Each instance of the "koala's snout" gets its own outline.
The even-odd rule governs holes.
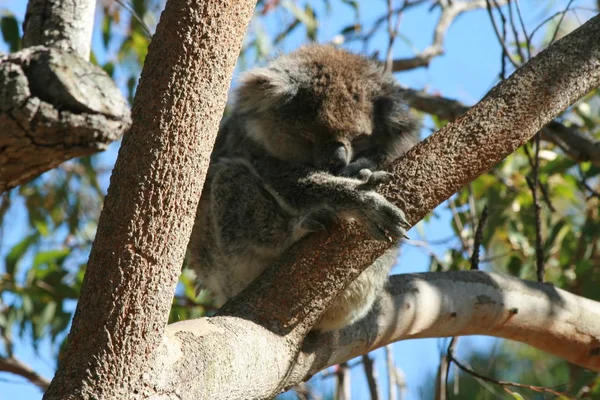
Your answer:
[[[327,158],[327,168],[331,171],[336,171],[346,166],[349,162],[349,153],[344,144],[340,142],[333,142],[328,145],[325,153]]]

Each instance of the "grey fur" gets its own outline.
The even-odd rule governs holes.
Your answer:
[[[202,283],[214,293],[219,305],[241,291],[288,248],[307,234],[324,229],[342,219],[358,221],[373,238],[381,240],[398,239],[405,234],[406,222],[402,211],[373,190],[376,185],[390,180],[391,174],[378,170],[383,164],[402,156],[417,140],[418,126],[401,100],[396,82],[377,62],[330,46],[311,45],[275,59],[267,67],[248,72],[243,77],[231,115],[224,121],[218,135],[189,247],[189,263],[196,271]],[[383,255],[340,295],[317,326],[319,330],[338,329],[364,317],[371,308],[395,261],[395,248]]]

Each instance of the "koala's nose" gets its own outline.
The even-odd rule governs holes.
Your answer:
[[[338,170],[343,167],[347,165],[348,161],[348,156],[347,151],[343,143],[336,143],[331,144],[330,152],[329,150],[328,154],[330,155],[328,161],[328,165],[329,169],[333,171]]]

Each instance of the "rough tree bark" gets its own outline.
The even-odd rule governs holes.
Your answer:
[[[341,361],[340,346],[300,349],[304,339],[336,294],[389,245],[367,240],[357,227],[340,228],[330,235],[314,235],[301,242],[238,297],[225,306],[222,316],[173,324],[164,331],[175,283],[187,242],[216,127],[224,101],[228,81],[243,32],[252,10],[250,2],[231,2],[227,8],[217,6],[218,1],[169,0],[152,43],[135,102],[132,131],[125,136],[101,219],[69,340],[68,350],[45,398],[174,398],[239,399],[271,397],[331,361]],[[458,120],[423,142],[392,167],[397,179],[381,191],[405,210],[413,224],[460,188],[520,146],[551,119],[600,83],[600,17],[595,18],[533,59]],[[520,292],[520,285],[502,287],[502,281],[490,277],[487,285],[474,278],[463,278],[462,291],[480,293],[475,299],[459,298],[471,305],[495,305],[493,327],[506,312],[516,315],[509,290]],[[439,322],[441,334],[481,333],[481,324],[468,327],[469,310],[451,299],[438,310],[459,322]],[[590,349],[576,361],[597,369],[599,333],[592,324],[582,332],[581,348]],[[360,330],[365,352],[386,339],[375,341],[382,329],[400,332],[410,330],[399,325],[367,326],[360,324],[350,330]],[[493,331],[519,339],[519,321],[515,320],[513,329]],[[553,311],[566,297],[548,296]],[[597,313],[600,304],[582,300],[587,308]],[[434,336],[438,323],[421,329]],[[563,344],[572,338],[558,335],[554,339]],[[306,346],[325,337],[312,335]],[[402,288],[398,296],[410,296],[410,289]],[[524,285],[542,296],[546,291]],[[500,290],[475,289],[475,284]],[[530,337],[524,329],[520,340]],[[534,311],[523,308],[525,317]],[[347,349],[359,343],[343,345]]]
[[[143,397],[155,392],[144,378],[151,358],[161,343],[176,284],[191,231],[214,140],[226,101],[228,88],[244,35],[255,5],[255,1],[185,0],[168,0],[150,46],[133,107],[133,125],[125,135],[113,172],[68,341],[68,346],[56,375],[45,395],[47,399],[89,398],[116,399]]]
[[[129,109],[127,103],[109,76],[100,68],[88,63],[95,6],[95,0],[31,0],[28,5],[24,26],[24,50],[8,55],[0,55],[0,193],[28,181],[68,159],[92,154],[105,149],[112,142],[119,138],[130,125]]]

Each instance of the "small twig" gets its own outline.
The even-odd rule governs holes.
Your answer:
[[[44,391],[48,388],[50,384],[49,380],[43,377],[36,372],[27,365],[19,360],[13,357],[9,357],[5,358],[0,358],[0,372],[8,372],[22,377],[28,380],[35,385]]]
[[[520,59],[521,63],[528,61],[528,58],[526,58],[521,45],[520,44],[519,34],[514,17],[513,5],[513,1],[509,0],[508,2],[508,6],[509,18],[510,24],[516,45],[516,49]],[[526,35],[526,31],[524,31],[525,37]]]
[[[490,0],[486,0],[488,14],[490,18],[494,31],[501,46],[507,58],[515,68],[519,68],[519,63],[517,63],[512,56],[505,42],[502,37],[498,28],[492,11],[493,7]]]
[[[372,400],[377,400],[380,398],[377,377],[376,371],[374,368],[373,361],[368,354],[362,355],[362,361],[364,369],[368,384],[370,395]]]
[[[502,26],[502,42],[506,44],[507,38],[507,31],[506,27],[507,23],[503,12],[498,6],[496,0],[493,0],[494,6],[497,10],[500,15]],[[506,64],[506,60],[509,56],[506,52],[503,46],[501,57],[501,68],[499,76],[501,80],[505,80],[507,72]]]
[[[453,216],[454,221],[457,227],[458,232],[458,236],[462,244],[462,251],[468,251],[470,248],[469,243],[464,239],[463,235],[464,227],[454,203],[453,197],[447,200],[450,210]]]
[[[578,163],[578,171],[580,175],[581,179],[580,182],[583,187],[591,193],[589,194],[591,194],[589,198],[596,197],[600,199],[600,192],[597,191],[592,188],[587,182],[587,177],[586,177],[584,172],[580,165]]]
[[[336,389],[335,400],[351,400],[350,393],[351,393],[349,368],[347,363],[345,362],[341,363],[337,366],[336,377]]]
[[[528,60],[532,58],[531,49],[531,36],[527,34],[527,30],[524,21],[521,11],[520,7],[519,0],[515,0],[515,2],[517,13],[521,27],[522,30],[526,40],[527,60]],[[525,63],[526,60],[521,60]]]
[[[152,33],[151,35],[150,29],[145,23],[140,15],[136,12],[134,8],[128,1],[124,0],[114,0],[117,4],[121,5],[124,9],[130,12],[130,13],[134,18],[140,25],[143,31],[147,38],[151,39],[152,37]]]
[[[393,360],[391,345],[386,345],[385,348],[386,363],[388,378],[388,400],[397,400],[397,395],[395,377],[394,371],[395,367]]]
[[[385,347],[386,362],[388,374],[388,400],[402,400],[404,397],[404,393],[406,389],[406,380],[404,375],[402,371],[395,365],[393,357],[392,346],[387,344]]]
[[[396,14],[396,21],[394,25],[393,20],[393,8],[392,6],[393,0],[387,0],[387,6],[388,10],[387,21],[388,35],[389,39],[388,44],[386,59],[386,71],[392,72],[393,56],[393,47],[399,28],[401,20],[403,13],[401,12]],[[401,7],[402,11],[406,6],[406,2],[405,1]]]
[[[431,45],[415,56],[410,58],[401,59],[397,59],[392,62],[392,71],[396,72],[408,70],[420,67],[427,67],[432,59],[444,53],[444,42],[446,33],[453,22],[458,16],[465,12],[486,7],[486,3],[484,0],[466,1],[453,1],[443,0],[436,3],[441,9],[441,13],[436,25]],[[504,0],[500,0],[497,5],[502,5],[507,2]]]
[[[552,37],[549,44],[552,44],[555,40],[557,36],[560,29],[560,27],[563,21],[567,11],[571,8],[570,7],[574,0],[569,0],[565,8],[560,16],[560,18],[555,29]]]
[[[541,226],[541,207],[539,203],[539,198],[537,188],[539,184],[539,165],[540,161],[539,157],[540,143],[540,133],[538,132],[535,137],[535,147],[534,166],[532,169],[532,193],[534,206],[535,220],[535,226],[536,236],[535,241],[537,272],[537,278],[540,283],[544,281],[545,270],[543,248]]]
[[[479,251],[483,238],[483,232],[488,216],[488,210],[487,205],[485,205],[482,212],[475,234],[473,247],[473,251],[471,259],[471,270],[479,270]]]
[[[480,380],[501,386],[507,392],[512,393],[506,389],[509,387],[514,387],[528,389],[540,393],[548,393],[553,395],[570,399],[575,399],[575,398],[565,393],[559,392],[546,387],[532,385],[522,384],[514,382],[504,381],[497,380],[480,374],[469,368],[464,365],[455,358],[453,352],[449,345],[447,357],[459,368],[463,371]]]

